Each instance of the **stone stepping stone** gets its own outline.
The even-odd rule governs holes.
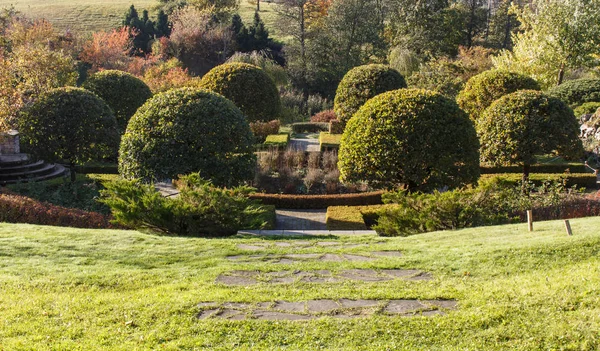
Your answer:
[[[319,254],[308,253],[304,254],[288,254],[283,257],[294,259],[306,260],[307,259],[316,259],[320,258],[323,254]]]
[[[262,273],[258,271],[250,271],[236,270],[217,276],[216,283],[234,286],[248,286],[261,282],[276,284],[291,284],[297,281],[309,283],[332,283],[347,279],[369,282],[374,282],[389,281],[395,279],[402,279],[410,281],[432,280],[433,276],[429,273],[418,270],[386,269],[379,271],[372,269],[351,269],[342,271],[338,274],[334,276],[330,270],[301,271],[299,270],[294,271],[290,270]]]
[[[391,300],[387,305],[384,310],[385,313],[392,314],[405,314],[428,309],[425,305],[416,300]]]
[[[402,253],[398,251],[374,251],[370,253],[375,256],[394,257],[401,257],[402,255]]]
[[[364,256],[349,254],[343,254],[343,257],[350,261],[357,262],[366,262],[376,260],[373,258]]]
[[[262,311],[254,313],[254,317],[259,320],[286,320],[290,321],[305,320],[309,320],[315,318],[312,316],[302,315],[277,312]]]
[[[266,244],[238,244],[237,247],[242,250],[256,251],[260,250],[264,250],[270,245]]]
[[[309,300],[307,303],[308,312],[312,313],[316,313],[329,312],[340,308],[340,304],[339,306],[336,301],[330,300],[325,299],[323,300]]]
[[[339,301],[343,308],[364,308],[375,307],[379,306],[381,302],[377,300],[365,300],[361,299],[357,300],[344,299],[340,299]]]
[[[287,312],[304,312],[305,310],[305,302],[293,302],[277,301],[274,306],[273,309]]]
[[[256,304],[233,302],[216,303],[212,302],[204,302],[197,304],[201,308],[206,308],[197,315],[197,319],[212,319],[245,320],[251,318],[262,320],[307,320],[317,318],[324,314],[336,318],[348,319],[368,316],[382,309],[380,313],[391,316],[428,316],[445,315],[444,310],[455,310],[458,303],[454,300],[411,300],[407,299],[391,300],[357,299],[359,300],[345,299],[334,300],[329,298],[296,302],[285,301],[261,302]]]
[[[327,253],[329,254],[325,254],[322,256],[320,258],[321,261],[336,262],[341,262],[345,260],[339,255],[335,254],[331,254]]]

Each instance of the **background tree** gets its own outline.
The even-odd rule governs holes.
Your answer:
[[[538,91],[524,90],[504,96],[492,103],[477,122],[477,130],[481,144],[481,160],[495,165],[518,164],[523,165],[523,182],[528,181],[530,165],[535,163],[537,156],[557,151],[559,155],[574,158],[581,157],[583,153],[582,143],[578,137],[579,133],[579,125],[571,109],[559,99],[550,97]]]
[[[106,103],[94,94],[81,88],[66,87],[51,90],[40,97],[20,115],[18,125],[21,135],[21,144],[24,150],[44,160],[65,163],[69,164],[71,171],[71,181],[75,181],[75,165],[80,164],[93,160],[99,160],[113,155],[118,147],[119,137],[116,120],[111,110]]]
[[[0,40],[0,130],[7,130],[17,127],[19,110],[35,101],[39,94],[53,88],[75,84],[77,77],[73,38],[65,35],[58,35],[50,23],[43,20],[32,21],[19,16],[13,12],[9,11],[1,15]]]
[[[576,69],[588,66],[595,61],[593,54],[600,52],[600,0],[533,0],[532,4],[521,9],[515,8],[524,32],[515,34],[513,51],[504,50],[494,59],[494,63],[497,68],[528,74],[540,82],[543,88],[561,84],[568,70]]]

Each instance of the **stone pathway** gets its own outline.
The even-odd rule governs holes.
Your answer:
[[[265,242],[260,242],[248,244],[238,244],[237,247],[242,250],[257,251],[261,251],[269,249],[278,248],[295,248],[304,249],[314,247],[344,248],[350,248],[363,247],[367,244],[356,244],[346,243],[334,241],[305,241],[300,240],[296,241],[287,241]]]
[[[276,254],[258,255],[239,255],[227,256],[227,260],[245,262],[253,260],[268,260],[274,263],[289,264],[306,261],[307,260],[316,260],[326,262],[341,262],[345,261],[356,262],[365,262],[377,260],[378,257],[365,256],[362,254],[343,254],[321,253],[301,253],[297,254],[290,254],[280,255]],[[397,251],[374,251],[369,253],[373,256],[390,257],[402,257],[401,253]]]
[[[290,210],[282,209],[280,210],[276,210],[276,230],[326,230],[326,210]]]
[[[364,317],[375,314],[380,314],[394,316],[425,316],[444,315],[445,311],[455,309],[457,305],[456,300],[411,300],[407,299],[395,300],[379,300],[322,299],[297,302],[282,301],[262,302],[256,304],[227,302],[222,303],[212,302],[203,302],[198,305],[201,311],[196,317],[200,319],[214,319],[241,320],[253,319],[264,320],[309,320],[326,316],[337,318],[353,318]]]
[[[318,139],[312,138],[302,139],[304,138],[291,138],[287,146],[300,151],[311,152],[320,152],[320,143]]]
[[[261,282],[271,284],[289,284],[298,282],[313,283],[333,283],[340,282],[344,280],[354,280],[366,282],[380,282],[401,279],[409,281],[415,281],[432,280],[433,276],[429,273],[413,269],[384,269],[379,271],[371,269],[348,269],[335,274],[328,270],[304,271],[282,271],[263,273],[265,272],[237,270],[222,274],[217,277],[216,283],[231,286],[247,286],[257,284]]]

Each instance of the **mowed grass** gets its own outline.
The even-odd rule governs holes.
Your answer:
[[[12,0],[0,0],[0,8],[7,8],[12,5],[15,9],[32,18],[44,18],[50,21],[57,29],[62,31],[69,30],[76,34],[83,35],[91,35],[94,31],[107,30],[120,26],[129,7],[133,4],[141,15],[142,9],[148,9],[152,18],[155,14],[154,7],[159,4],[157,0],[20,0],[16,1]]]
[[[133,3],[140,14],[144,8],[150,12],[151,17],[155,16],[155,8],[160,3],[156,0],[21,0],[17,1],[9,0],[0,0],[0,8],[7,8],[11,6],[26,15],[33,18],[44,18],[48,20],[59,30],[63,31],[68,30],[81,35],[91,35],[94,31],[107,30],[120,26],[125,14]],[[276,25],[277,19],[276,6],[273,2],[261,2],[261,8],[260,15],[272,37],[282,39],[280,31]],[[252,25],[256,5],[245,0],[241,0],[239,6],[238,11],[246,25]]]
[[[224,239],[161,237],[133,231],[87,230],[27,225],[0,224],[0,350],[384,350],[599,350],[600,343],[600,217],[571,220],[574,236],[566,237],[562,221],[534,223],[535,231],[530,233],[524,224],[431,233],[404,238],[383,238],[372,236],[307,239],[365,243],[369,246],[336,249],[316,246],[302,249],[272,247],[264,253],[281,254],[293,252],[347,252],[368,254],[371,250],[402,250],[403,257],[385,257],[369,262],[298,262],[290,265],[271,263],[258,259],[249,263],[230,261],[225,256],[258,253],[237,249],[238,244],[274,240],[294,241],[288,238],[235,237]],[[458,299],[458,309],[444,316],[426,317],[395,317],[379,314],[369,317],[347,320],[324,317],[309,321],[258,321],[197,320],[198,302],[225,302],[302,301],[321,298],[380,299]],[[323,284],[305,283],[271,285],[264,283],[246,287],[229,287],[213,283],[218,275],[236,269],[268,271],[329,269],[334,272],[351,268],[415,268],[434,273],[433,281],[343,282]]]

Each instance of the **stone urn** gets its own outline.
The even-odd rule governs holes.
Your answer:
[[[0,133],[0,155],[11,155],[20,154],[19,132],[15,130],[11,130]]]

